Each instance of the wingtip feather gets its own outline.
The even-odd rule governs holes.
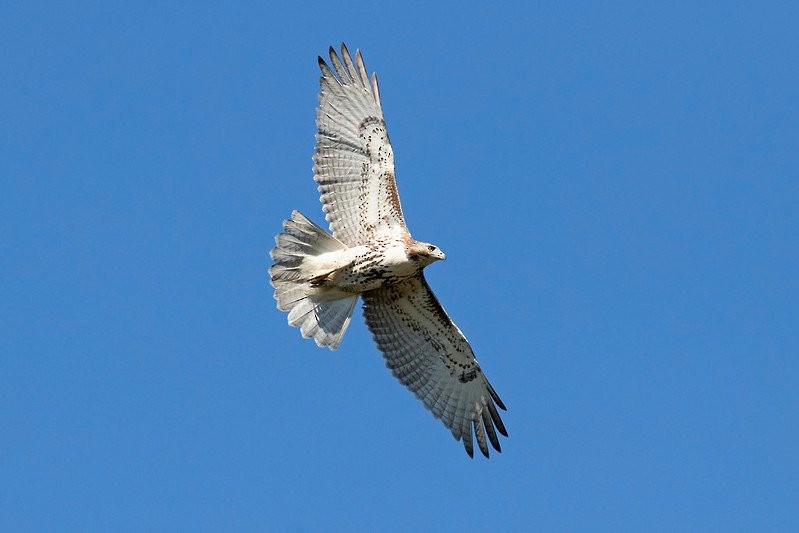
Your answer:
[[[496,404],[500,408],[505,411],[508,410],[490,383],[486,381],[489,393]]]
[[[483,421],[483,425],[487,434],[489,440],[492,446],[497,452],[501,452],[501,449],[498,437],[497,437],[493,422],[487,409],[482,409],[481,416]]]
[[[482,454],[487,458],[489,458],[489,451],[487,445],[486,439],[486,435],[483,426],[482,417],[478,417],[472,421],[474,432],[477,440],[478,446]]]

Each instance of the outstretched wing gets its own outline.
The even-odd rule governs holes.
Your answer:
[[[314,158],[314,177],[318,184],[324,211],[334,236],[349,246],[353,246],[373,242],[377,236],[388,235],[403,236],[409,234],[404,221],[395,180],[394,158],[383,115],[376,74],[369,79],[360,51],[356,52],[355,63],[342,43],[341,60],[331,46],[329,53],[333,69],[319,56],[319,65],[322,72],[317,121],[316,148]]]
[[[497,406],[504,410],[504,405],[484,375],[467,340],[445,312],[421,273],[398,284],[363,293],[363,306],[366,322],[392,373],[422,401],[427,408],[449,428],[456,439],[462,440],[468,455],[473,456],[473,430],[481,452],[488,458],[487,436],[495,450],[501,451],[496,431],[507,437],[506,430],[497,410]]]

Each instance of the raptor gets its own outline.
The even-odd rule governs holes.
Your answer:
[[[482,454],[489,457],[489,445],[501,452],[498,434],[508,436],[498,411],[506,407],[485,376],[466,338],[446,313],[426,281],[422,269],[446,256],[436,245],[412,239],[404,219],[396,183],[393,151],[387,132],[376,74],[369,77],[359,50],[353,59],[343,43],[340,57],[331,46],[329,51],[330,65],[319,56],[321,74],[313,173],[332,235],[295,210],[285,223],[270,254],[274,262],[269,271],[278,309],[288,312],[288,324],[299,327],[303,336],[332,349],[337,349],[347,328],[359,297],[363,299],[363,312],[367,325],[393,374],[461,441],[470,457],[474,456],[474,437]]]

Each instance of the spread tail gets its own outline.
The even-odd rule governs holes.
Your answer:
[[[274,295],[279,309],[288,312],[289,325],[299,327],[304,338],[313,338],[318,346],[326,346],[332,349],[337,348],[349,324],[358,296],[324,289],[314,282],[315,277],[328,273],[314,271],[313,262],[306,260],[327,253],[344,250],[346,246],[297,211],[293,211],[291,219],[283,223],[284,232],[276,236],[276,247],[269,253],[274,262],[269,271],[272,286],[276,289]]]

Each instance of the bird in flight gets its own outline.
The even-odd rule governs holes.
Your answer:
[[[473,434],[483,455],[489,457],[488,443],[501,452],[497,432],[507,437],[507,432],[496,407],[506,409],[480,367],[466,338],[446,313],[426,281],[422,269],[446,256],[437,246],[413,239],[406,225],[397,190],[393,151],[386,128],[376,74],[369,77],[359,49],[354,60],[343,43],[340,57],[331,46],[329,52],[331,66],[319,56],[321,74],[313,171],[332,236],[296,210],[285,223],[270,254],[274,262],[269,271],[278,309],[288,312],[289,325],[299,327],[303,337],[314,339],[317,345],[337,349],[346,330],[358,298],[362,298],[365,321],[392,372],[452,433],[456,440],[461,440],[470,458],[474,455]]]

